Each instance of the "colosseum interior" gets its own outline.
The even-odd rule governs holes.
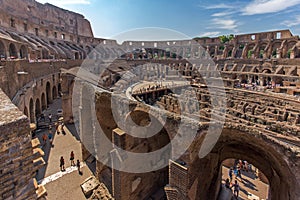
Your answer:
[[[93,199],[139,200],[144,199],[167,200],[200,199],[220,199],[225,190],[222,183],[224,166],[237,160],[246,160],[256,167],[261,181],[267,183],[269,190],[265,198],[275,200],[299,200],[300,193],[300,39],[287,30],[235,35],[232,40],[222,43],[218,37],[171,41],[126,41],[121,44],[114,40],[95,38],[89,21],[82,15],[47,4],[42,4],[32,0],[0,0],[0,144],[0,199],[48,199],[49,193],[46,188],[37,178],[38,171],[49,164],[37,132],[39,117],[56,99],[61,99],[63,112],[63,123],[67,126],[76,126],[77,132],[73,134],[81,145],[81,151],[83,162],[95,158],[95,167],[93,174],[101,184],[99,188],[109,194],[104,197],[92,193]],[[163,148],[164,152],[150,160],[154,171],[122,170],[123,165],[135,168],[138,163],[130,155],[155,152]],[[135,125],[147,128],[142,134],[147,136],[154,126],[158,125],[162,128],[152,137],[139,137],[133,134]],[[207,153],[200,155],[211,141],[213,143]],[[178,146],[183,146],[185,151],[179,153]],[[81,183],[71,182],[79,188]],[[184,141],[189,137],[193,137],[191,141]],[[195,135],[187,136],[191,132]],[[216,137],[216,141],[209,140]]]

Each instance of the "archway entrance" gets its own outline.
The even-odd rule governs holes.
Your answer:
[[[46,87],[46,93],[47,105],[48,105],[52,102],[52,98],[50,84],[51,83],[47,82]]]
[[[9,52],[10,56],[9,54],[10,58],[14,59],[18,58],[18,55],[17,50],[14,44],[11,43],[9,46]]]
[[[228,197],[228,199],[233,196],[238,197],[242,199],[268,199],[269,189],[269,182],[265,175],[257,168],[253,165],[245,160],[235,159],[228,159],[222,162],[222,185],[219,197]]]
[[[27,50],[25,46],[23,44],[20,49],[20,58],[23,59],[27,59],[28,57]]]
[[[198,181],[196,199],[216,199],[219,193],[221,187],[222,173],[222,163],[228,159],[235,158],[247,161],[258,168],[265,176],[268,179],[270,187],[269,198],[274,199],[295,199],[299,194],[299,185],[296,179],[296,175],[292,165],[289,165],[287,157],[279,153],[274,143],[267,141],[262,138],[258,138],[256,134],[250,132],[246,132],[235,129],[224,128],[218,141],[211,152],[203,159],[198,159],[192,164],[195,168],[191,170],[195,172],[190,176],[198,176]]]
[[[41,99],[42,105],[42,110],[45,110],[47,107],[46,100],[45,93],[42,93]]]
[[[37,119],[38,117],[41,113],[41,106],[40,101],[37,97],[35,104],[35,115]]]
[[[53,86],[52,92],[53,98],[53,100],[57,98],[57,91],[56,86]]]

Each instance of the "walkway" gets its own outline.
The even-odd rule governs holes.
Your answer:
[[[80,143],[69,130],[75,130],[75,128],[71,126],[65,126],[65,135],[61,134],[54,134],[53,144],[52,148],[48,140],[46,145],[41,146],[45,153],[44,159],[46,164],[43,168],[39,170],[36,177],[39,183],[46,186],[45,187],[48,193],[47,198],[50,200],[57,200],[55,199],[64,200],[74,199],[79,200],[87,200],[81,190],[80,185],[83,181],[92,175],[92,173],[88,166],[84,163],[81,163],[81,170],[82,174],[78,174],[77,167],[72,167],[70,161],[70,152],[73,151],[75,155],[75,162],[78,158],[82,162],[81,147]],[[56,112],[58,108],[61,108],[61,99],[56,99],[49,107],[45,112],[46,120],[49,113],[52,114],[54,119],[56,119]],[[62,172],[60,170],[60,157],[63,156],[65,161],[65,165],[66,171]],[[44,133],[48,134],[48,128],[37,133],[37,136],[40,140],[41,144],[43,144],[42,137]],[[53,125],[52,133],[56,132],[55,131],[55,127]]]
[[[238,200],[266,200],[268,193],[269,186],[261,181],[260,180],[256,175],[255,172],[248,172],[242,171],[242,182],[239,177],[238,180],[237,178],[240,188],[239,196]],[[222,182],[224,185],[226,179],[230,177],[228,175],[229,169],[225,167],[223,167],[222,170],[222,174],[223,174],[222,178]],[[235,177],[234,179],[234,174],[232,183],[234,183]],[[228,200],[226,199],[219,199],[222,200]]]

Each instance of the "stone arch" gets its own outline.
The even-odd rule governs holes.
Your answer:
[[[35,102],[35,115],[36,117],[40,115],[42,113],[41,110],[41,105],[40,100],[38,97]]]
[[[268,45],[267,43],[261,43],[259,46],[259,53],[258,51],[259,55],[259,58],[267,58],[266,52],[267,53],[266,51],[268,50],[266,49]]]
[[[58,83],[58,96],[61,97],[62,95],[62,90],[61,83]]]
[[[30,99],[29,108],[30,118],[30,122],[33,123],[35,122],[35,116],[34,103],[32,98]]]
[[[56,86],[53,86],[52,91],[53,100],[57,98],[57,90]]]
[[[246,56],[248,59],[256,57],[255,56],[255,51],[254,53],[255,44],[253,43],[250,44],[246,46],[246,51],[247,55]]]
[[[47,104],[48,106],[51,102],[52,104],[52,98],[51,87],[50,82],[47,82],[46,85],[46,96]]]
[[[271,57],[273,58],[277,58],[278,56],[282,56],[278,53],[280,53],[281,42],[275,42],[272,44],[271,53]]]
[[[297,44],[297,41],[289,41],[287,44],[287,52],[286,57],[289,58],[291,57],[291,52],[293,51],[293,47]]]
[[[74,57],[76,60],[79,59],[80,59],[80,55],[79,52],[75,52]]]
[[[6,49],[4,44],[1,40],[0,42],[0,60],[3,59],[7,58],[6,57]]]
[[[272,142],[262,138],[258,138],[258,134],[232,128],[224,128],[217,143],[209,154],[203,159],[196,158],[191,167],[191,171],[198,177],[197,194],[197,199],[216,199],[221,183],[221,165],[224,160],[232,158],[237,158],[245,160],[257,167],[268,179],[270,186],[271,199],[287,199],[296,200],[299,195],[300,190],[297,181],[295,172],[292,170],[291,166],[283,156],[280,148],[275,146]],[[208,170],[198,170],[201,169],[207,169]]]
[[[18,54],[16,46],[12,43],[10,43],[9,48],[9,54],[11,55],[8,55],[12,58],[18,58]]]
[[[47,107],[46,98],[45,93],[42,93],[41,98],[42,111],[43,109],[44,111]]]
[[[20,58],[23,59],[27,59],[28,58],[27,47],[26,49],[25,45],[22,45],[20,48]]]

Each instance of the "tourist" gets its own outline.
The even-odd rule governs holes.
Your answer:
[[[51,130],[49,130],[48,137],[51,147],[52,146],[53,136]]]
[[[64,167],[65,164],[63,156],[61,156],[60,161],[60,167],[61,171],[65,171],[65,165]]]
[[[61,131],[63,135],[66,135],[66,133],[64,129],[65,126],[63,122],[61,126]]]
[[[80,168],[81,164],[80,166],[80,161],[78,159],[76,165],[78,169],[79,174],[80,172],[81,174]]]
[[[52,115],[51,112],[48,116],[49,122],[52,123]]]
[[[58,135],[59,133],[60,135],[59,127],[59,123],[57,121],[55,124],[55,129]]]
[[[231,188],[234,187],[234,194],[238,199],[239,193],[239,188],[240,190],[239,185],[236,179],[235,182],[231,187]]]
[[[43,143],[43,145],[45,145],[47,141],[47,134],[45,132],[42,137]]]
[[[227,178],[225,182],[225,186],[226,188],[230,188],[230,182],[228,178]]]
[[[230,168],[229,173],[230,183],[232,180],[233,172],[232,168]]]
[[[72,151],[71,151],[70,156],[71,166],[75,166],[75,165],[74,158],[75,160],[74,156],[74,152]]]
[[[237,177],[241,177],[240,178],[242,182],[242,177],[241,170],[240,166],[237,170]]]

